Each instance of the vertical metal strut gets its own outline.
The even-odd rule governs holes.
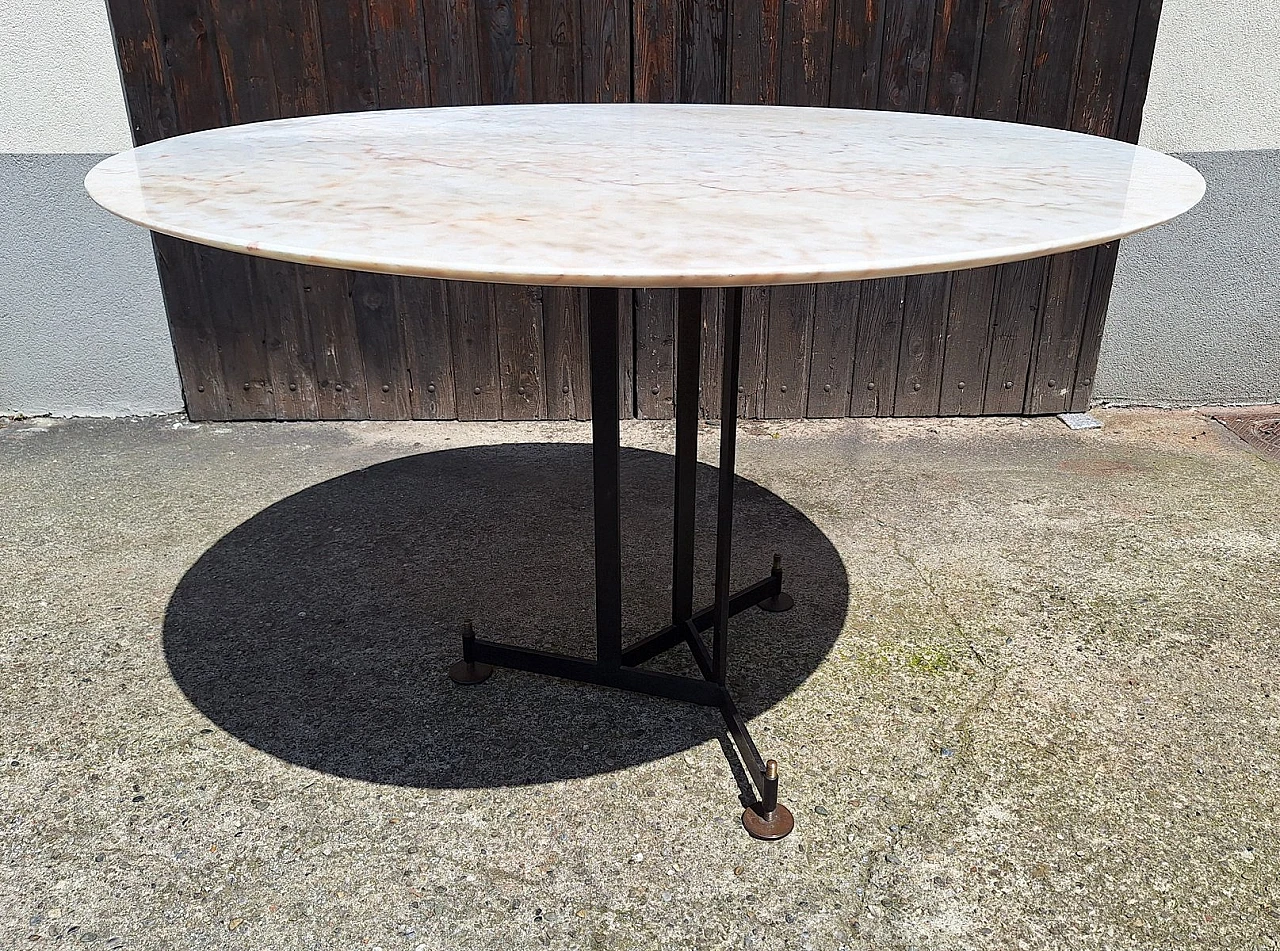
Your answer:
[[[737,405],[743,292],[739,286],[726,291],[723,366],[721,385],[721,434],[719,454],[719,471],[715,577],[713,663],[714,680],[721,685],[725,684],[727,675],[728,635],[732,540],[733,502],[736,454]]]
[[[621,662],[621,537],[619,483],[620,439],[618,369],[618,333],[619,291],[614,288],[589,288],[588,311],[593,442],[593,467],[597,665],[618,668]]]
[[[690,619],[693,613],[696,478],[697,464],[697,431],[699,416],[699,396],[702,290],[698,288],[681,288],[678,293],[677,348],[675,402],[676,429],[675,448],[675,494],[672,575],[672,624],[678,625]]]

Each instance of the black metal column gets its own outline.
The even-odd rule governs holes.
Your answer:
[[[681,288],[678,293],[678,304],[675,406],[676,427],[675,450],[675,491],[672,578],[672,623],[677,625],[690,619],[693,613],[696,473],[697,467],[697,432],[699,416],[699,381],[700,375],[702,290],[698,288]]]
[[[727,678],[729,605],[731,572],[733,501],[736,455],[737,402],[739,369],[742,298],[742,288],[729,288],[726,294],[724,321],[724,336],[721,413],[721,437],[719,453],[719,473],[714,606],[715,618],[712,652],[714,679],[723,686]]]
[[[469,622],[463,625],[462,660],[450,667],[449,676],[458,684],[479,684],[498,666],[717,707],[760,798],[745,810],[742,824],[756,838],[775,839],[788,835],[794,824],[790,811],[778,802],[778,763],[762,758],[726,686],[730,618],[754,606],[778,612],[791,606],[791,598],[782,590],[783,576],[777,556],[769,576],[735,593],[730,590],[737,398],[742,298],[740,288],[727,291],[714,602],[694,612],[693,608],[699,364],[701,345],[701,290],[680,291],[677,354],[675,497],[672,579],[672,623],[622,651],[621,636],[620,425],[618,415],[618,290],[592,287],[588,294],[588,326],[591,367],[595,560],[596,658],[590,659],[511,646],[477,638]],[[682,643],[689,648],[702,676],[686,677],[639,669],[639,665]],[[714,633],[711,649],[701,635],[709,629]]]
[[[593,442],[594,535],[595,549],[596,663],[601,666],[615,668],[621,664],[621,537],[619,481],[620,441],[618,371],[618,336],[619,292],[613,288],[591,288],[588,293],[588,312]]]

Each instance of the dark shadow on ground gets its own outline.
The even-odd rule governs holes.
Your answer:
[[[456,449],[413,456],[338,477],[277,502],[221,539],[184,576],[171,599],[163,626],[166,657],[178,685],[203,713],[229,733],[274,756],[336,775],[411,787],[458,788],[524,784],[596,774],[662,757],[724,734],[717,711],[500,669],[482,686],[458,687],[445,674],[460,655],[460,623],[473,619],[478,637],[590,655],[594,636],[590,446],[521,444]],[[734,587],[767,576],[773,552],[781,552],[797,607],[782,615],[752,609],[736,618],[731,645],[731,685],[747,717],[766,710],[801,684],[828,653],[843,623],[849,584],[838,552],[812,522],[774,494],[742,478],[737,481]],[[672,458],[652,451],[623,450],[624,623],[630,640],[666,624],[669,608]],[[699,604],[709,601],[713,563],[715,469],[699,468]],[[694,674],[686,649],[680,648],[649,666]],[[761,751],[770,755],[769,733],[756,731]]]

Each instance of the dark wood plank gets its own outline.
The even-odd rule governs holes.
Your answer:
[[[222,363],[222,343],[214,322],[212,303],[204,288],[204,276],[197,246],[158,235],[154,238],[169,317],[189,411],[204,419],[232,419],[226,372]],[[175,134],[218,127],[226,124],[225,96],[214,41],[208,32],[206,10],[198,0],[183,0],[155,5],[154,10],[166,87],[170,100]]]
[[[249,273],[249,298],[229,302],[234,308],[235,320],[246,324],[237,335],[242,356],[257,365],[257,355],[249,352],[252,340],[260,336],[265,353],[266,389],[271,398],[274,419],[308,419],[317,416],[316,385],[310,332],[305,319],[299,271],[295,265],[252,256],[243,262]],[[231,121],[237,123],[267,120],[283,114],[277,89],[298,87],[302,79],[301,51],[288,46],[278,4],[247,5],[221,0],[208,0],[218,27],[217,44]],[[239,391],[252,398],[257,389],[243,386],[229,389],[234,404]],[[257,418],[268,410],[256,403],[247,409]]]
[[[844,108],[875,108],[878,96],[884,20],[882,0],[838,0],[834,7],[829,106]]]
[[[541,102],[573,102],[580,101],[582,86],[580,43],[579,3],[575,0],[545,0],[534,9],[531,24],[533,50],[530,88],[534,100]]]
[[[1037,0],[1030,44],[1034,55],[1027,61],[1026,95],[1019,120],[1030,124],[1066,128],[1073,114],[1080,49],[1084,36],[1086,0]]]
[[[498,346],[498,328],[493,286],[462,282],[448,282],[445,289],[452,347],[456,408],[459,419],[500,419],[502,415],[501,367]],[[479,24],[476,7],[470,0],[422,0],[431,105],[441,106],[474,104],[483,101]]]
[[[228,10],[220,0],[206,0],[202,3],[184,2],[156,7],[166,38],[166,56],[176,113],[184,130],[213,128],[272,115],[276,106],[263,27],[255,14],[238,9]],[[276,416],[270,369],[266,352],[265,308],[254,297],[255,277],[266,263],[200,246],[195,252],[200,278],[200,292],[207,296],[211,324],[219,344],[229,419],[270,419]]]
[[[949,322],[955,310],[951,304],[954,275],[935,274],[908,278],[905,292],[902,339],[895,414],[905,416],[934,416],[940,412],[946,349],[952,345],[963,351],[986,352],[989,307],[981,320]],[[929,69],[925,109],[931,114],[970,115],[973,108],[985,11],[988,0],[939,0],[934,18],[931,60]]]
[[[1026,56],[1035,0],[988,0],[981,43],[980,64],[975,89],[973,113],[976,117],[1015,122],[1019,115],[1026,68]]]
[[[420,107],[428,104],[424,42],[417,0],[367,0],[367,23],[373,59],[379,109]]]
[[[631,20],[629,3],[625,0],[584,0],[581,6],[581,95],[584,102],[625,102],[631,99]]]
[[[480,57],[476,11],[471,0],[421,0],[425,27],[424,37],[431,105],[439,106],[476,104],[482,101],[479,63]]]
[[[290,263],[260,259],[254,271],[254,305],[264,313],[263,322],[267,360],[277,419],[301,420],[318,418],[315,367],[311,330],[305,313],[299,266]]]
[[[152,0],[108,0],[107,4],[134,145],[142,145],[177,133],[177,122],[166,79],[160,47],[161,32]]]
[[[728,31],[729,8],[726,0],[682,0],[677,13],[676,59],[678,63],[677,98],[679,102],[702,103],[724,103],[727,97]]]
[[[811,357],[808,380],[807,415],[813,417],[841,417],[847,414],[851,395],[853,366],[862,286],[861,282],[837,282],[818,285],[816,292],[812,340],[810,346]]]
[[[192,420],[226,420],[230,416],[219,342],[203,288],[194,246],[165,235],[153,234],[153,242],[161,285],[164,292],[170,330],[177,358],[187,412]]]
[[[677,102],[676,17],[676,0],[632,0],[633,97],[636,102]]]
[[[768,418],[796,418],[804,416],[808,385],[808,375],[815,300],[814,285],[780,285],[772,289],[768,329],[766,385],[762,415]]]
[[[407,346],[410,383],[411,411],[414,419],[452,419],[456,417],[456,407],[449,319],[447,310],[445,282],[437,280],[405,278],[396,282],[397,306]]]
[[[533,19],[526,0],[500,3],[484,0],[475,6],[478,49],[479,100],[489,103],[523,103],[554,98],[576,98],[576,5],[563,0],[537,8]],[[492,324],[496,335],[501,419],[534,419],[546,416],[543,291],[535,286],[498,284],[491,287]],[[549,95],[539,95],[539,82]]]
[[[813,417],[840,417],[848,414],[853,387],[854,361],[862,292],[860,281],[818,285],[816,289],[806,412]],[[834,5],[829,105],[843,108],[874,108],[877,100],[884,18],[882,0],[840,0]]]
[[[1065,413],[1071,404],[1086,326],[1090,321],[1090,303],[1099,253],[1097,248],[1090,248],[1054,258],[1050,268],[1051,286],[1066,281],[1065,293],[1048,297],[1036,343],[1035,363],[1026,410],[1033,413]],[[1140,0],[1112,0],[1108,3],[1090,2],[1085,17],[1070,126],[1077,130],[1107,137],[1116,134]],[[1100,314],[1093,318],[1100,334]]]
[[[998,269],[994,267],[958,271],[952,275],[947,310],[947,336],[944,348],[944,362],[940,385],[938,411],[940,415],[976,416],[982,413],[985,381],[991,352],[991,320]]]
[[[265,420],[277,417],[265,344],[265,328],[261,312],[256,309],[256,290],[253,269],[247,266],[244,256],[208,247],[196,246],[201,276],[201,291],[208,302],[210,318],[221,355],[230,419]]]
[[[770,105],[779,103],[783,0],[732,0],[729,19],[728,88],[729,102]],[[738,412],[742,418],[758,418],[764,415],[771,297],[771,289],[766,287],[750,287],[743,290]],[[719,403],[703,404],[714,407],[714,416],[719,414]]]
[[[618,334],[619,410],[621,418],[632,418],[638,415],[635,376],[635,323],[634,295],[625,292],[617,295],[619,328]]]
[[[1096,249],[1095,265],[1086,312],[1080,334],[1080,350],[1070,398],[1066,409],[1071,412],[1085,412],[1090,408],[1095,375],[1102,341],[1104,325],[1110,299],[1118,256],[1119,242],[1112,242]]]
[[[543,322],[542,290],[538,287],[498,284],[493,289],[500,368],[501,419],[541,419],[546,415],[543,387],[544,381]]]
[[[831,76],[833,20],[833,0],[788,0],[782,5],[778,103],[783,105],[824,106],[828,104]]]
[[[273,59],[272,69],[278,118],[321,114],[327,110],[328,97],[326,87],[319,16],[316,0],[294,0],[293,3],[270,3],[265,5],[267,41]]]
[[[992,318],[990,359],[984,397],[984,414],[1015,414],[1024,412],[1034,359],[1034,351],[1049,282],[1049,259],[1042,258],[1000,267]],[[1030,19],[1019,122],[1064,128],[1072,113],[1078,55],[1084,22],[1084,3],[1035,0]]]
[[[534,38],[531,31],[528,0],[477,0],[476,6],[478,45],[478,66],[482,102],[500,104],[528,102],[534,89]]]
[[[548,287],[538,291],[538,311],[529,315],[537,321],[538,349],[526,346],[520,351],[530,358],[536,353],[544,363],[536,372],[541,414],[556,419],[584,418],[589,412],[589,378],[586,371],[585,323],[581,292],[571,288]],[[526,25],[517,24],[512,34],[528,33],[532,47],[529,84],[513,91],[516,96],[540,102],[578,102],[582,94],[581,45],[579,11],[577,0],[557,0],[553,3],[536,5],[531,22],[525,12]],[[504,380],[504,408],[512,397],[512,385],[507,382],[510,338],[505,336],[501,308],[499,324]],[[518,382],[516,389],[527,389],[530,371],[512,373],[509,378]]]
[[[902,326],[894,415],[916,417],[938,415],[951,281],[951,275],[945,272],[907,277],[904,287]],[[961,341],[959,345],[968,346],[970,341]]]
[[[305,310],[310,330],[316,382],[315,395],[318,416],[323,419],[363,419],[368,417],[367,390],[360,344],[351,297],[354,272],[329,268],[306,266],[300,272]]]
[[[850,416],[893,416],[893,406],[897,385],[898,351],[901,339],[902,310],[905,287],[905,278],[890,278],[863,282],[861,289],[860,314],[855,343],[855,372],[850,403]]]
[[[277,3],[248,7],[216,0],[211,4],[220,26],[218,45],[227,95],[234,122],[252,121],[320,112],[326,103],[321,75],[318,23],[314,4],[305,0],[289,12]],[[254,297],[245,313],[255,315],[260,322],[276,419],[313,419],[318,416],[317,387],[311,330],[306,313],[300,268],[296,265],[254,257],[247,261]]]
[[[702,294],[702,317],[699,394],[700,404],[700,415],[705,418],[718,418],[722,412],[721,397],[721,383],[723,364],[725,290],[718,288],[704,288]],[[744,296],[751,290],[745,289]]]
[[[581,97],[585,102],[625,102],[632,98],[632,19],[630,5],[622,0],[595,0],[581,4]],[[632,293],[618,294],[619,310],[619,413],[624,418],[635,416],[635,348]],[[583,353],[579,363],[561,374],[559,397],[564,414],[570,418],[590,418],[589,378],[582,336],[556,349],[570,354]],[[585,335],[585,293],[572,295],[577,302],[576,311],[567,305],[553,318],[565,325],[582,327]],[[547,303],[565,292],[552,293],[550,287],[544,294],[544,321],[552,320]],[[552,352],[548,343],[548,360]]]
[[[553,419],[590,419],[590,384],[586,346],[585,293],[581,288],[547,287],[543,289],[543,312],[546,415]],[[628,347],[626,364],[630,364],[632,358],[630,351],[631,339],[628,334],[626,341]],[[621,294],[626,299],[630,294]]]
[[[897,390],[899,355],[902,342],[905,278],[891,278],[865,282],[861,291],[859,323],[855,339],[855,361],[849,413],[853,416],[892,415]],[[880,48],[880,61],[876,108],[899,111],[922,111],[925,107],[932,34],[932,0],[885,0]]]
[[[1023,412],[1037,414],[1061,413],[1067,409],[1073,387],[1081,330],[1087,308],[1097,251],[1091,248],[1055,256],[1049,260],[1039,325],[1034,336],[1031,373],[1024,402]]]
[[[676,291],[666,289],[643,289],[634,292],[634,307],[636,415],[642,418],[672,418],[674,402],[675,324]]]
[[[992,351],[993,314],[1001,268],[984,268],[954,273],[948,309],[947,337],[938,411],[944,415],[977,415],[983,413],[987,377]],[[988,0],[981,38],[980,64],[974,85],[973,115],[983,118],[1011,121],[1018,118],[1033,0]],[[1000,379],[998,393],[1005,396],[1004,383],[1011,381]]]
[[[634,372],[635,412],[641,418],[668,418],[672,416],[674,384],[675,290],[657,289],[636,291],[633,296]],[[635,0],[632,5],[633,67],[633,96],[636,102],[675,102],[678,88],[676,0]]]
[[[1042,301],[1046,264],[1045,259],[1039,258],[1001,266],[997,269],[996,286],[989,340],[989,358],[984,390],[983,415],[1014,415],[1022,412],[1032,351],[1034,330]]]
[[[761,418],[765,416],[769,327],[771,312],[772,289],[767,287],[749,287],[743,289],[743,308],[741,332],[741,351],[739,381],[739,415],[743,418]]]
[[[231,382],[227,392],[233,415],[248,418],[307,418],[316,412],[309,337],[301,317],[301,289],[294,266],[261,258],[240,258],[240,267],[247,269],[247,282],[218,283],[216,316],[232,334],[233,346],[223,346],[224,366]],[[218,0],[206,0],[216,26],[215,37],[230,122],[239,124],[277,117],[280,108],[276,92],[275,62],[266,8]],[[216,274],[227,276],[233,266],[218,256],[205,258],[216,263]],[[224,297],[230,290],[242,288],[244,293]]]
[[[926,108],[929,113],[962,116],[972,114],[974,102],[986,12],[989,3],[1000,0],[938,0],[933,31],[933,48]]]
[[[321,49],[326,81],[324,87],[329,109],[336,111],[360,111],[378,108],[378,86],[374,68],[373,53],[368,29],[366,4],[361,0],[317,0],[317,12],[321,42]]]
[[[771,294],[768,330],[763,415],[772,418],[804,417],[809,387],[810,348],[813,337],[817,289],[812,284],[776,286]],[[832,0],[791,0],[782,6],[779,64],[778,101],[785,105],[825,106],[829,101],[834,10]]]
[[[447,282],[446,290],[453,354],[456,401],[458,418],[466,420],[493,420],[502,418],[499,357],[492,285],[463,282]]]
[[[382,274],[353,272],[351,290],[357,337],[362,355],[366,387],[365,397],[369,417],[373,419],[410,419],[409,375],[407,361],[407,346],[396,301],[397,290],[395,281]]]
[[[399,305],[416,292],[403,286],[405,280],[385,275],[361,274],[353,279],[351,296],[360,342],[367,385],[366,398],[370,418],[409,418],[413,413],[410,334],[415,338],[424,330],[411,326],[414,316]],[[419,107],[429,104],[428,72],[425,54],[424,28],[417,0],[367,0],[366,22],[373,63],[378,105],[381,109]]]
[[[729,25],[729,102],[743,104],[777,104],[781,56],[781,27],[783,0],[732,0]]]
[[[921,112],[926,108],[931,55],[934,0],[885,0],[879,88],[877,96],[877,107],[883,110]]]

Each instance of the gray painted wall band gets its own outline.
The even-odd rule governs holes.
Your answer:
[[[147,233],[100,210],[83,192],[82,177],[101,155],[0,155],[0,230],[8,245],[0,259],[0,414],[123,415],[172,412],[183,406]],[[1202,171],[1210,185],[1204,201],[1186,217],[1123,242],[1094,394],[1106,401],[1180,405],[1244,402],[1280,402],[1280,150],[1192,153],[1181,156]]]
[[[0,414],[139,415],[179,411],[183,404],[148,233],[100,209],[83,191],[83,175],[104,156],[68,154],[0,154],[0,233],[5,236],[0,261]]]
[[[1095,400],[1154,405],[1191,405],[1280,402],[1280,150],[1183,153],[1178,156],[1201,171],[1208,184],[1206,196],[1194,210],[1170,223],[1122,242],[1094,392]]]

